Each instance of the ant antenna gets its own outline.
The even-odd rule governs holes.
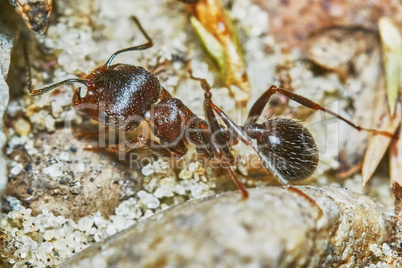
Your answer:
[[[24,57],[26,62],[26,66],[27,84],[29,93],[33,96],[40,95],[50,91],[64,84],[77,82],[80,83],[85,84],[83,85],[87,86],[87,81],[82,79],[74,78],[69,79],[56,83],[50,85],[39,89],[33,89],[32,87],[32,83],[31,68],[29,56],[27,50],[27,46],[26,42],[23,43],[23,47]]]
[[[31,81],[29,81],[29,85],[28,86],[29,92],[32,96],[41,95],[54,89],[60,87],[60,86],[65,84],[72,83],[76,82],[84,84],[86,86],[88,86],[87,81],[82,79],[73,78],[71,79],[63,80],[63,81],[38,89],[32,90],[31,85]],[[30,77],[29,78],[30,80]]]
[[[143,50],[152,47],[153,45],[152,39],[151,39],[143,28],[138,19],[135,16],[131,17],[131,18],[140,30],[144,36],[148,41],[148,42],[141,45],[136,46],[123,49],[120,50],[114,53],[108,60],[105,65],[107,69],[110,66],[114,58],[118,55],[125,52],[130,51],[139,50]]]

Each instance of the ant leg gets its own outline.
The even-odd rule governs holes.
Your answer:
[[[236,175],[231,168],[231,164],[233,166],[234,158],[230,151],[229,147],[227,143],[224,135],[210,104],[213,103],[211,99],[212,95],[210,91],[210,86],[205,79],[199,79],[202,87],[205,91],[204,109],[205,109],[206,118],[208,122],[211,135],[206,135],[205,139],[211,146],[214,156],[218,158],[223,166],[229,173],[233,181],[241,192],[243,200],[248,198],[249,194],[247,190],[243,184],[238,180]]]
[[[120,50],[114,53],[108,60],[105,65],[107,69],[109,67],[115,57],[120,54],[128,51],[143,50],[149,48],[153,46],[153,43],[152,39],[151,39],[143,28],[138,19],[134,16],[131,17],[131,18],[137,26],[141,32],[147,40],[147,42],[141,45],[136,46],[123,49]]]
[[[271,96],[278,92],[282,94],[288,98],[297,102],[302,105],[317,111],[323,111],[343,121],[352,127],[359,131],[364,131],[369,132],[375,135],[379,134],[385,136],[392,138],[397,136],[391,133],[384,131],[374,129],[364,128],[355,124],[352,122],[332,111],[325,108],[319,104],[312,101],[302,96],[282,88],[277,87],[273,85],[256,101],[250,110],[245,126],[249,125],[251,123],[255,123],[262,113]]]
[[[215,116],[213,112],[217,113],[227,126],[241,139],[243,143],[252,147],[256,152],[259,156],[265,167],[273,174],[277,177],[286,188],[286,189],[295,193],[304,198],[311,204],[318,208],[318,218],[322,217],[323,213],[321,209],[313,199],[302,191],[290,185],[288,181],[282,177],[282,175],[278,173],[272,165],[268,158],[253,144],[251,140],[244,131],[237,125],[218,107],[213,103],[211,99],[212,95],[210,92],[211,88],[205,79],[200,79],[194,78],[201,82],[202,88],[206,91],[205,96],[206,99],[204,103],[204,107],[206,112],[210,109],[216,122]],[[234,175],[232,170],[231,175],[232,176]],[[239,180],[234,179],[236,183]],[[211,127],[212,130],[212,124]]]
[[[223,156],[232,162],[235,159],[231,153],[224,134],[211,107],[212,99],[211,101],[212,93],[210,92],[211,88],[207,81],[203,79],[193,77],[191,78],[195,79],[201,82],[201,86],[205,91],[204,98],[205,96],[204,104],[204,108],[207,121],[211,132],[210,135],[204,135],[210,143],[213,151],[214,155],[219,156]]]
[[[153,152],[160,156],[164,157],[173,158],[180,158],[184,155],[183,154],[175,151],[170,150],[162,145],[156,141],[140,135],[136,138],[132,140],[127,143],[123,143],[110,146],[106,149],[108,150],[117,153],[129,153],[129,152],[142,146],[146,146],[147,147]]]
[[[190,78],[199,81],[201,85],[205,92],[204,108],[209,127],[206,134],[203,130],[202,135],[205,143],[210,145],[213,155],[219,159],[224,166],[223,166],[229,173],[233,181],[241,192],[243,201],[248,198],[249,194],[245,186],[238,180],[236,175],[230,167],[224,163],[228,163],[233,164],[234,158],[230,151],[230,150],[225,138],[225,134],[223,133],[221,128],[212,109],[212,97],[211,88],[209,84],[205,79],[199,78],[193,76],[191,66],[191,62],[188,62],[187,67]]]
[[[145,145],[153,152],[159,155],[160,156],[170,158],[179,158],[183,157],[184,154],[175,150],[168,148],[164,147],[163,145],[152,139],[147,138],[142,136],[139,136],[135,141]]]
[[[277,177],[286,188],[290,188],[291,186],[287,180],[285,179],[277,172],[275,170],[268,158],[253,144],[251,140],[245,132],[237,125],[218,107],[212,102],[212,98],[211,87],[205,79],[198,78],[193,76],[190,68],[189,71],[191,78],[200,81],[202,87],[205,91],[205,97],[204,108],[206,112],[210,111],[211,116],[217,124],[215,116],[213,113],[214,110],[220,117],[228,127],[230,129],[237,134],[238,138],[244,143],[252,147],[254,151],[258,154],[265,167],[273,174]],[[253,107],[256,109],[261,106],[262,106],[261,111],[265,106],[260,105],[256,108],[254,106],[256,106],[255,103]],[[267,99],[273,94],[272,92]],[[260,98],[256,103],[262,98],[261,96]],[[207,119],[209,119],[207,113]]]
[[[243,184],[238,180],[236,175],[234,171],[229,167],[225,167],[226,171],[227,169],[229,173],[231,177],[231,178],[237,187],[240,191],[242,196],[243,201],[244,200],[248,199],[249,195],[248,191]]]
[[[318,218],[321,218],[323,214],[322,210],[313,199],[302,191],[290,185],[289,182],[278,173],[269,160],[266,155],[265,155],[253,144],[251,140],[247,135],[242,128],[237,125],[218,107],[211,101],[209,105],[220,117],[228,127],[230,129],[237,134],[243,143],[252,147],[254,151],[258,154],[265,167],[274,175],[275,175],[286,188],[288,190],[295,193],[304,198],[311,204],[316,207],[317,207],[318,211]]]
[[[160,144],[155,141],[152,142],[154,143],[152,144],[157,145],[158,148],[155,148],[155,150],[159,150],[165,148],[170,152],[171,152],[172,157],[178,158],[176,157],[181,157],[186,154],[188,149],[186,145],[183,140],[178,141],[176,144],[172,145],[168,142],[167,142],[160,138]],[[151,146],[149,146],[151,150],[154,150],[151,143]]]
[[[224,167],[229,173],[233,181],[241,192],[243,200],[248,198],[249,194],[247,190],[243,184],[239,181],[230,166],[224,165],[228,162],[232,165],[234,158],[230,151],[230,150],[225,138],[225,135],[222,131],[221,127],[218,122],[210,104],[212,103],[212,97],[211,88],[208,82],[204,79],[193,76],[191,66],[190,60],[187,64],[187,68],[190,78],[194,80],[199,81],[201,85],[205,92],[204,108],[207,120],[209,124],[209,133],[202,132],[203,138],[206,144],[209,144],[211,149],[214,156],[221,160]]]
[[[212,95],[210,91],[211,87],[205,79],[198,78],[193,76],[190,67],[188,69],[191,78],[195,80],[200,81],[202,87],[205,91],[204,109],[209,126],[208,133],[202,132],[204,140],[206,144],[210,144],[211,149],[215,157],[219,159],[224,168],[228,171],[233,181],[241,192],[243,200],[248,198],[249,194],[247,190],[243,184],[239,181],[230,166],[234,162],[234,158],[230,151],[229,147],[226,141],[225,136],[222,130],[210,105],[213,101],[211,99]]]
[[[286,188],[290,188],[291,186],[287,180],[282,177],[279,173],[275,171],[275,168],[271,163],[265,154],[262,153],[252,142],[243,129],[236,124],[218,107],[211,101],[209,104],[210,108],[211,109],[216,112],[228,127],[230,129],[237,134],[237,135],[243,143],[252,147],[254,151],[258,154],[263,164],[271,173],[277,177]]]

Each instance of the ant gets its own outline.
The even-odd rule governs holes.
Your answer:
[[[272,86],[255,102],[250,111],[246,122],[242,127],[236,124],[218,107],[212,101],[211,87],[205,79],[194,77],[189,69],[191,78],[199,81],[205,93],[204,106],[206,121],[196,115],[180,100],[171,96],[154,75],[142,67],[126,64],[111,64],[116,56],[127,51],[144,50],[153,46],[153,42],[141,25],[137,18],[132,18],[147,41],[144,44],[119,50],[110,56],[106,63],[81,78],[68,79],[39,89],[32,90],[29,71],[28,88],[31,95],[39,95],[69,83],[81,83],[86,87],[74,89],[72,104],[76,110],[109,127],[119,130],[131,130],[138,127],[143,119],[149,124],[154,135],[158,138],[160,142],[141,136],[129,142],[144,144],[157,154],[161,156],[179,158],[183,156],[187,151],[189,143],[195,145],[197,153],[210,158],[217,157],[241,192],[244,199],[248,197],[248,192],[244,185],[238,180],[232,168],[235,160],[229,147],[239,140],[253,148],[259,156],[264,167],[275,175],[286,188],[305,197],[311,202],[316,203],[301,191],[291,186],[288,181],[297,181],[306,179],[315,171],[318,161],[318,151],[311,133],[298,121],[284,117],[272,117],[265,119],[263,123],[258,122],[271,96],[276,93],[280,93],[300,104],[318,111],[323,111],[340,119],[359,131],[366,131],[391,137],[395,137],[387,132],[363,128],[337,114],[302,96],[282,88]],[[225,123],[226,129],[218,123],[218,117]],[[252,140],[256,140],[257,146],[253,144]]]

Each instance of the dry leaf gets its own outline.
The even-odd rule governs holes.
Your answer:
[[[365,187],[368,181],[376,169],[379,163],[383,157],[388,147],[392,140],[391,138],[381,135],[374,135],[369,139],[369,143],[366,154],[364,160],[362,170],[362,187]],[[396,129],[400,126],[401,120],[401,112],[400,114],[401,105],[399,102],[397,106],[397,111],[391,119],[389,113],[386,114],[383,119],[380,119],[382,123],[379,129],[386,131],[390,133],[395,133]]]

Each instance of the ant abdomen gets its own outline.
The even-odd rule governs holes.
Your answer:
[[[277,173],[284,179],[290,181],[303,180],[309,177],[315,171],[318,161],[318,151],[316,145],[312,136],[308,129],[303,126],[301,122],[284,117],[274,117],[267,119],[263,124],[254,124],[254,137],[257,141],[258,148],[272,165]]]
[[[85,77],[87,88],[82,88],[74,92],[73,99],[74,107],[79,111],[101,123],[114,128],[124,130],[132,129],[138,127],[146,112],[150,109],[151,105],[159,99],[161,86],[157,78],[151,73],[139,66],[123,64],[117,64],[107,67],[101,66]]]

